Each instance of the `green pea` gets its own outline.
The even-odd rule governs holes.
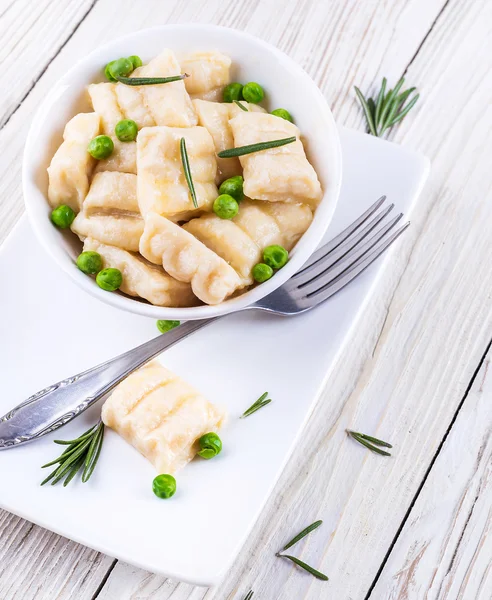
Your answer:
[[[74,220],[76,215],[72,208],[66,205],[60,205],[52,211],[50,217],[52,222],[58,227],[62,229],[68,228]]]
[[[103,263],[102,258],[100,254],[94,251],[84,251],[77,257],[76,263],[78,268],[85,273],[90,274],[96,274],[100,272],[103,267]]]
[[[242,90],[242,96],[245,101],[256,104],[262,101],[264,97],[264,92],[262,87],[258,83],[252,82],[248,82],[250,83],[245,84]]]
[[[241,83],[231,83],[224,87],[223,94],[223,102],[231,103],[235,100],[241,100],[243,87]]]
[[[112,140],[109,136],[103,135],[99,135],[91,140],[88,146],[88,151],[94,159],[100,160],[108,158],[112,153],[114,149],[114,144]]]
[[[116,81],[118,77],[126,77],[130,75],[134,69],[133,62],[128,58],[120,58],[108,64],[108,72]]]
[[[279,108],[272,111],[271,114],[284,119],[292,123],[294,122],[292,117],[290,113],[285,109],[281,108]]]
[[[238,175],[233,177],[229,178],[222,182],[219,188],[219,192],[221,195],[225,194],[231,196],[239,203],[244,197],[243,188],[243,177]]]
[[[252,271],[252,275],[255,281],[259,283],[263,283],[269,279],[273,276],[273,269],[268,265],[264,263],[258,263],[253,267]]]
[[[213,209],[216,215],[222,219],[231,219],[237,215],[239,208],[238,202],[229,194],[220,194],[216,199],[213,205]]]
[[[171,498],[175,494],[176,490],[176,480],[172,475],[168,474],[162,474],[155,477],[152,484],[152,488],[154,493],[158,498],[165,499]]]
[[[176,320],[157,320],[156,324],[159,331],[163,334],[179,326],[180,325],[180,321]]]
[[[136,139],[138,132],[138,127],[135,121],[129,119],[125,119],[118,122],[115,127],[115,134],[118,139],[123,142],[128,142],[133,141]]]
[[[110,69],[111,65],[116,61],[112,61],[108,63],[107,63],[104,69],[104,75],[106,76],[107,80],[111,82],[115,82],[117,81],[110,72]]]
[[[263,258],[265,263],[273,269],[280,269],[287,263],[288,259],[288,251],[283,247],[279,245],[272,245],[265,248],[263,252]]]
[[[114,291],[120,288],[122,281],[122,274],[120,270],[113,268],[105,268],[98,273],[96,277],[96,282],[103,290],[108,291]]]
[[[198,442],[200,449],[197,454],[205,459],[210,459],[216,456],[221,452],[222,448],[222,443],[219,437],[216,433],[211,432],[206,434],[199,438]]]
[[[140,57],[136,55],[133,55],[127,58],[132,62],[133,66],[134,70],[135,69],[142,66],[143,63]]]

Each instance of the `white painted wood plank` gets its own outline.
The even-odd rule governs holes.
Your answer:
[[[0,30],[2,34],[0,49],[0,64],[3,82],[0,100],[0,129],[40,76],[48,63],[57,53],[92,6],[94,0],[65,0],[61,1],[45,0],[4,0],[0,5]]]
[[[492,510],[490,500],[492,496],[492,352],[489,352],[449,436],[393,550],[371,597],[392,600],[403,598],[419,598],[449,600],[458,598],[485,600],[492,598]]]
[[[43,599],[60,600],[82,596],[90,597],[112,564],[113,559],[82,546],[32,524],[1,510],[0,515],[0,568],[1,588],[0,597],[4,600],[39,600]]]

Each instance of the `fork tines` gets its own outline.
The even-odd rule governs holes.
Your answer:
[[[389,220],[387,219],[394,207],[394,203],[384,207],[386,196],[382,196],[364,213],[353,223],[329,243],[317,250],[303,267],[289,281],[290,295],[307,306],[314,305],[327,299],[348,283],[368,266],[390,246],[409,225],[408,222],[395,230],[395,227],[403,216],[402,212]]]

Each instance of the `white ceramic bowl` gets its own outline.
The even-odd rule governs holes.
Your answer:
[[[32,228],[44,248],[68,276],[83,289],[99,299],[115,307],[157,319],[189,320],[214,317],[238,310],[260,299],[281,285],[299,269],[321,241],[335,210],[341,183],[341,153],[337,129],[329,107],[316,85],[302,69],[278,49],[250,35],[231,29],[208,25],[188,24],[184,25],[167,25],[139,31],[112,41],[83,58],[56,84],[38,110],[33,120],[26,143],[23,162],[23,189],[25,204]],[[266,91],[268,110],[283,106],[290,111],[301,131],[309,157],[319,176],[324,192],[324,197],[315,214],[312,224],[291,253],[290,261],[268,281],[233,299],[227,300],[216,306],[201,306],[190,308],[170,308],[158,307],[118,293],[109,293],[99,288],[93,279],[77,269],[74,260],[81,250],[81,242],[69,231],[61,231],[52,225],[49,218],[50,210],[47,200],[48,179],[46,170],[56,149],[61,143],[63,129],[67,121],[79,111],[91,112],[85,88],[90,82],[103,81],[102,68],[110,60],[123,56],[137,54],[146,62],[168,46],[178,53],[192,50],[217,49],[233,59],[232,81],[258,81]]]

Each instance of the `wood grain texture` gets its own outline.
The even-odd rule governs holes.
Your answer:
[[[2,43],[0,47],[0,60],[3,82],[0,100],[0,129],[14,112],[42,74],[47,65],[55,56],[93,5],[94,0],[64,0],[60,2],[49,0],[6,0],[0,4],[0,30],[2,34]]]
[[[492,333],[488,266],[482,258],[490,254],[490,182],[489,172],[491,114],[484,107],[490,106],[490,60],[483,50],[489,39],[490,10],[485,0],[470,2],[450,0],[408,71],[408,80],[421,88],[425,101],[392,137],[429,155],[433,160],[433,177],[413,218],[414,226],[392,261],[375,296],[310,421],[298,449],[234,568],[217,591],[174,583],[118,562],[98,596],[104,600],[146,598],[181,600],[242,599],[250,587],[269,600],[312,599],[324,597],[359,600],[365,596],[458,405],[469,380]],[[405,70],[444,4],[440,1],[378,2],[283,2],[281,13],[275,2],[171,2],[159,3],[160,22],[203,21],[245,29],[274,43],[303,65],[322,86],[340,122],[361,128],[363,119],[350,88],[356,81],[365,91],[384,74],[394,80]],[[0,134],[13,153],[0,166],[4,181],[0,225],[0,240],[21,212],[19,167],[21,149],[30,118],[45,90],[70,64],[104,36],[112,37],[154,22],[157,2],[123,3],[116,15],[106,0],[100,0]],[[299,555],[329,574],[330,583],[320,583],[273,555],[288,537],[317,518],[324,518],[324,526],[299,545]],[[347,438],[343,430],[350,426],[397,443],[391,460],[373,456]],[[20,554],[21,575],[8,590],[16,600],[44,579],[42,562]],[[90,576],[104,558],[93,553],[78,568],[87,573],[90,583],[70,596],[56,583],[46,598],[92,599],[98,588],[97,577]],[[62,539],[49,533],[52,548]],[[0,598],[6,594],[0,577]],[[7,524],[16,518],[2,515]]]
[[[488,356],[476,378],[472,389],[463,406],[428,479],[394,548],[371,597],[392,600],[408,598],[419,598],[448,600],[458,598],[489,600],[492,596],[492,509],[489,501],[492,496],[492,352]]]
[[[0,583],[0,597],[4,600],[38,600],[42,598],[61,600],[66,600],[93,592],[112,564],[112,559],[41,528],[1,510],[0,515]],[[34,570],[31,565],[37,565]]]

